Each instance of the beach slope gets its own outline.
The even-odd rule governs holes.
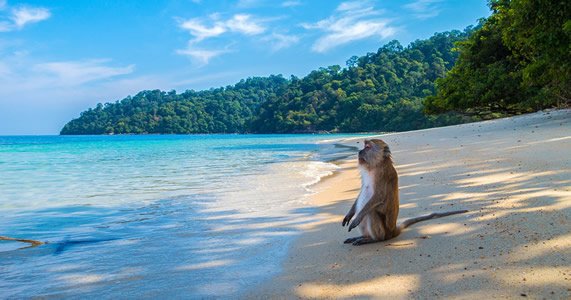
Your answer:
[[[469,124],[378,136],[390,145],[400,181],[401,208],[399,220],[433,212],[467,209],[468,213],[415,224],[393,240],[362,246],[344,245],[343,240],[358,233],[341,226],[342,219],[356,197],[359,189],[359,177],[356,167],[356,156],[340,162],[340,172],[318,184],[313,202],[320,210],[313,223],[308,224],[291,249],[283,265],[283,272],[254,291],[250,296],[258,297],[301,298],[474,298],[494,297],[567,298],[571,297],[571,110],[541,112],[509,118]],[[362,139],[341,141],[346,145],[361,147]]]

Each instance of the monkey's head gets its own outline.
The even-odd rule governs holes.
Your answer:
[[[363,149],[359,151],[359,164],[364,166],[368,168],[373,168],[381,164],[386,160],[390,160],[391,154],[389,147],[383,140],[377,139],[372,139],[370,140],[365,140]]]

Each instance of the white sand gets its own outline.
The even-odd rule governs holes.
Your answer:
[[[247,297],[310,298],[345,298],[349,297],[382,298],[458,298],[481,299],[486,297],[548,299],[571,299],[571,110],[560,110],[491,121],[380,136],[391,146],[400,181],[401,220],[427,213],[468,208],[469,213],[415,224],[393,240],[358,247],[341,243],[344,239],[358,234],[341,226],[341,220],[358,193],[359,181],[355,158],[341,162],[341,172],[319,184],[314,203],[321,211],[314,222],[304,227],[305,232],[294,244],[283,266],[283,272]],[[361,145],[362,140],[345,140],[344,144]]]

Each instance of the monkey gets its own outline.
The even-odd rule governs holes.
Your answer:
[[[355,246],[389,240],[399,235],[402,230],[416,223],[430,219],[439,218],[455,214],[467,213],[467,210],[462,210],[439,213],[434,213],[406,220],[401,224],[397,226],[399,207],[398,174],[393,164],[391,152],[388,145],[382,140],[378,139],[364,140],[364,148],[358,152],[358,164],[361,177],[361,189],[357,198],[342,222],[342,226],[349,225],[348,232],[358,226],[361,232],[361,236],[346,239],[343,243],[356,245]]]

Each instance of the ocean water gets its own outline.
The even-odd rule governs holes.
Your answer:
[[[0,235],[46,241],[45,245],[27,248],[23,243],[0,241],[0,298],[55,297],[139,298],[190,297],[235,297],[276,274],[292,240],[300,232],[299,227],[310,219],[315,212],[308,204],[311,186],[337,168],[329,161],[355,151],[322,141],[347,137],[347,135],[215,135],[169,136],[150,135],[146,136],[68,136],[0,137]]]

